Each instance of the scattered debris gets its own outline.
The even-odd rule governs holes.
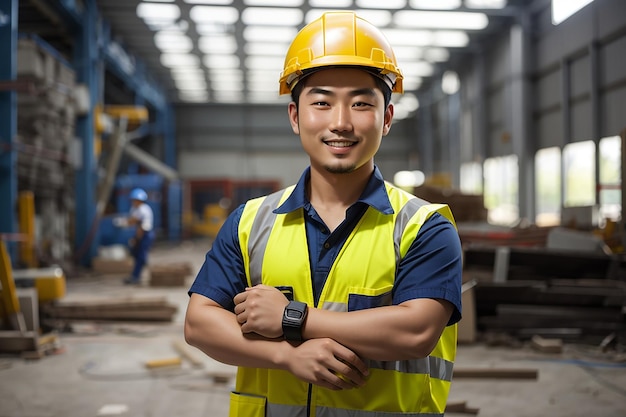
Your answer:
[[[553,338],[544,338],[538,335],[534,335],[531,339],[531,347],[536,350],[545,353],[562,353],[563,349],[563,342],[561,339]]]
[[[468,407],[466,401],[459,401],[455,402],[450,402],[446,404],[446,410],[445,408],[446,413],[459,413],[476,415],[480,412],[478,408]]]

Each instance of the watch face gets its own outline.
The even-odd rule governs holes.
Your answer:
[[[298,320],[302,318],[303,317],[303,313],[300,311],[291,309],[286,311],[286,317],[293,320]]]

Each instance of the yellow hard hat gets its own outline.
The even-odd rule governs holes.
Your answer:
[[[367,68],[387,82],[393,93],[403,93],[402,73],[397,64],[395,55],[388,41],[379,29],[350,11],[334,11],[324,13],[321,17],[306,25],[295,37],[287,53],[283,70],[280,77],[279,94],[289,94],[298,81],[310,70],[336,66],[354,66]]]

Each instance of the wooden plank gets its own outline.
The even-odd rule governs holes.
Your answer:
[[[479,368],[455,367],[453,373],[453,379],[464,378],[482,378],[505,379],[538,379],[538,369],[522,368]]]

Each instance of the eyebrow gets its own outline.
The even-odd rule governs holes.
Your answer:
[[[377,92],[372,88],[359,88],[361,89],[356,89],[349,92],[349,96],[353,97],[359,96],[363,95],[375,97]],[[319,94],[329,96],[335,95],[335,93],[329,90],[325,89],[321,87],[312,87],[305,95]]]

